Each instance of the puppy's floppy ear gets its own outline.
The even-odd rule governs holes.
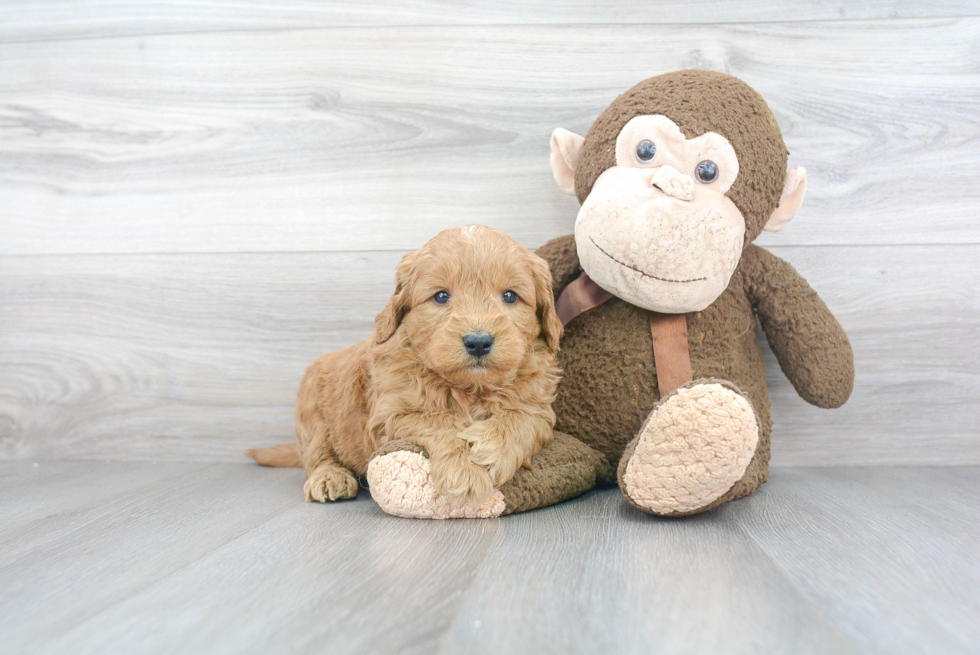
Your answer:
[[[404,316],[410,308],[410,288],[417,255],[416,251],[403,256],[396,270],[396,290],[381,313],[377,315],[375,320],[376,326],[377,343],[383,343],[390,339],[400,324]]]
[[[560,339],[563,331],[563,327],[555,309],[551,270],[546,261],[533,253],[529,253],[536,297],[536,309],[539,321],[542,327],[542,331],[550,351],[554,353],[558,352]]]

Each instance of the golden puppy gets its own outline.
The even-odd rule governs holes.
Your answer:
[[[325,502],[357,496],[357,476],[364,476],[373,454],[386,442],[398,440],[414,443],[428,451],[435,490],[476,506],[512,477],[520,465],[529,466],[532,456],[551,439],[555,416],[551,408],[560,374],[555,357],[562,329],[554,308],[550,269],[544,261],[498,230],[483,226],[473,225],[443,231],[417,251],[404,256],[397,268],[395,293],[376,319],[376,333],[359,344],[319,357],[308,369],[299,389],[295,418],[300,462],[290,446],[248,451],[260,464],[304,466],[306,472],[305,499]]]

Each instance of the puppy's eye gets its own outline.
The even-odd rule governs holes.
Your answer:
[[[638,160],[643,163],[648,163],[655,157],[656,151],[656,147],[655,143],[649,140],[643,140],[637,145],[636,154]]]
[[[433,300],[438,304],[444,304],[448,302],[450,295],[448,292],[443,290],[438,292],[433,296]]]
[[[502,294],[502,298],[505,303],[510,304],[515,304],[518,300],[518,296],[515,292],[511,290],[507,290]]]
[[[705,184],[709,184],[715,180],[718,176],[718,166],[713,161],[705,160],[699,163],[696,168],[696,174],[699,181]]]

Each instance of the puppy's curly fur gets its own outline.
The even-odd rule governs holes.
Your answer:
[[[555,357],[562,329],[554,307],[550,270],[545,262],[506,235],[489,227],[472,225],[443,231],[417,251],[404,256],[397,268],[395,293],[376,319],[376,333],[359,344],[319,357],[308,369],[299,389],[295,418],[300,462],[283,447],[248,452],[260,463],[278,465],[302,464],[306,472],[306,501],[330,501],[357,496],[357,476],[363,476],[375,451],[389,441],[409,441],[428,451],[436,490],[477,506],[522,466],[530,467],[531,458],[552,436],[555,416],[551,408],[560,374]],[[471,355],[462,339],[473,334],[493,337],[489,352]]]

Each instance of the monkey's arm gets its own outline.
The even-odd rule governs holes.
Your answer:
[[[810,403],[823,408],[839,407],[845,403],[853,389],[854,377],[853,353],[847,336],[824,302],[791,265],[760,247],[750,244],[745,251],[740,265],[746,290],[760,320],[770,346],[785,374],[801,397]]]
[[[535,253],[541,257],[547,262],[551,270],[553,279],[553,289],[556,299],[561,293],[565,287],[582,273],[577,254],[576,246],[573,235],[567,235],[552,240],[540,247]]]

